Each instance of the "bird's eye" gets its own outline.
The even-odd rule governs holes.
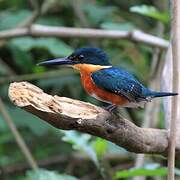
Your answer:
[[[84,54],[83,56],[82,54],[78,56],[78,59],[81,60],[84,58]]]
[[[68,57],[68,59],[73,60],[74,58],[72,55]]]

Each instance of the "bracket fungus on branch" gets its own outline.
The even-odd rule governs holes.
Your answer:
[[[109,112],[101,108],[96,106],[89,103],[64,97],[55,96],[49,95],[45,93],[39,88],[27,82],[15,82],[10,85],[9,90],[9,97],[14,104],[19,107],[37,116],[48,123],[57,128],[67,130],[76,130],[106,139],[126,149],[131,152],[140,153],[157,154],[166,155],[168,147],[168,134],[167,130],[163,129],[141,128],[137,126],[125,118],[110,114]],[[178,140],[176,148],[176,158],[180,153],[180,141]]]

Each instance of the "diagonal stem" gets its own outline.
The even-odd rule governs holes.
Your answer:
[[[33,157],[24,141],[17,129],[13,121],[7,111],[3,102],[1,98],[0,99],[0,112],[2,115],[4,119],[8,125],[11,131],[14,136],[17,143],[22,152],[27,160],[29,164],[33,170],[36,170],[38,167]]]

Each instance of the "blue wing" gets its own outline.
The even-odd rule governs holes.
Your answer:
[[[130,102],[139,102],[143,100],[146,101],[146,96],[143,95],[143,91],[146,89],[140,82],[135,79],[133,75],[122,69],[120,68],[112,67],[110,68],[102,69],[91,74],[91,77],[95,84],[100,88],[118,95],[126,97]]]

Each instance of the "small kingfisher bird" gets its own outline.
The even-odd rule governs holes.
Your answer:
[[[72,67],[80,71],[82,85],[88,94],[101,101],[111,104],[112,106],[131,107],[131,108],[136,107],[144,107],[144,104],[154,98],[158,97],[169,96],[173,96],[178,95],[177,93],[165,92],[157,92],[152,90],[145,87],[131,74],[125,70],[119,67],[113,67],[109,61],[108,57],[105,52],[98,48],[90,47],[84,47],[77,50],[67,57],[50,60],[39,63],[38,65],[46,66],[59,65],[64,65]]]

